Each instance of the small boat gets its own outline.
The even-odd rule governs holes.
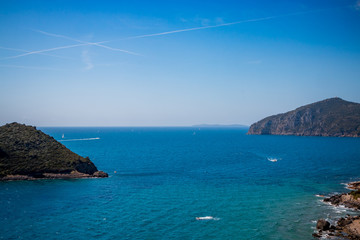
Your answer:
[[[196,217],[196,220],[212,220],[215,218],[211,216],[206,216],[204,217]]]
[[[64,138],[64,134],[62,134],[62,138]]]
[[[278,160],[275,158],[268,158],[269,161],[273,162],[277,162]]]

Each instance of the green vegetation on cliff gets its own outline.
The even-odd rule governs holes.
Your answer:
[[[81,175],[80,177],[94,176],[101,177],[105,176],[106,174],[97,170],[96,166],[87,158],[82,157],[74,153],[50,136],[38,130],[34,127],[16,123],[11,123],[0,127],[0,178],[1,178],[11,175],[23,175],[38,178],[42,178],[46,176],[43,174],[52,174],[53,178],[60,178],[64,176],[71,176],[76,177],[75,172]]]
[[[267,135],[287,135],[310,136],[326,136],[349,137],[360,137],[360,104],[346,101],[339,98],[331,98],[304,106],[298,108],[289,112],[268,117],[258,122],[251,125],[248,134]]]

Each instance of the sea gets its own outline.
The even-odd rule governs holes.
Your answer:
[[[72,239],[76,240],[95,239],[103,240],[122,239],[223,239],[298,240],[311,239],[318,219],[323,218],[333,222],[340,217],[357,213],[343,207],[334,207],[323,202],[319,195],[329,196],[336,193],[348,192],[345,183],[360,180],[360,138],[314,137],[255,135],[246,135],[246,128],[159,127],[102,127],[60,128],[40,127],[39,129],[55,138],[71,150],[84,157],[89,156],[98,169],[109,173],[109,178],[87,179],[18,181],[0,182],[0,239]]]

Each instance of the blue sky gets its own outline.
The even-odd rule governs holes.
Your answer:
[[[360,102],[360,1],[351,0],[300,1],[134,1],[19,1],[0,1],[0,125],[13,121],[40,126],[184,126],[206,123],[229,124],[250,124],[267,116],[288,111],[305,104],[336,96],[349,101]]]

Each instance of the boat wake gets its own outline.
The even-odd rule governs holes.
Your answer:
[[[98,137],[94,137],[96,138],[89,138],[75,139],[66,139],[58,140],[62,142],[67,141],[86,141],[93,140],[97,140],[101,139]]]
[[[206,216],[204,217],[196,217],[196,220],[199,220],[197,221],[202,220],[212,220],[217,221],[221,219],[216,217],[210,216]]]

